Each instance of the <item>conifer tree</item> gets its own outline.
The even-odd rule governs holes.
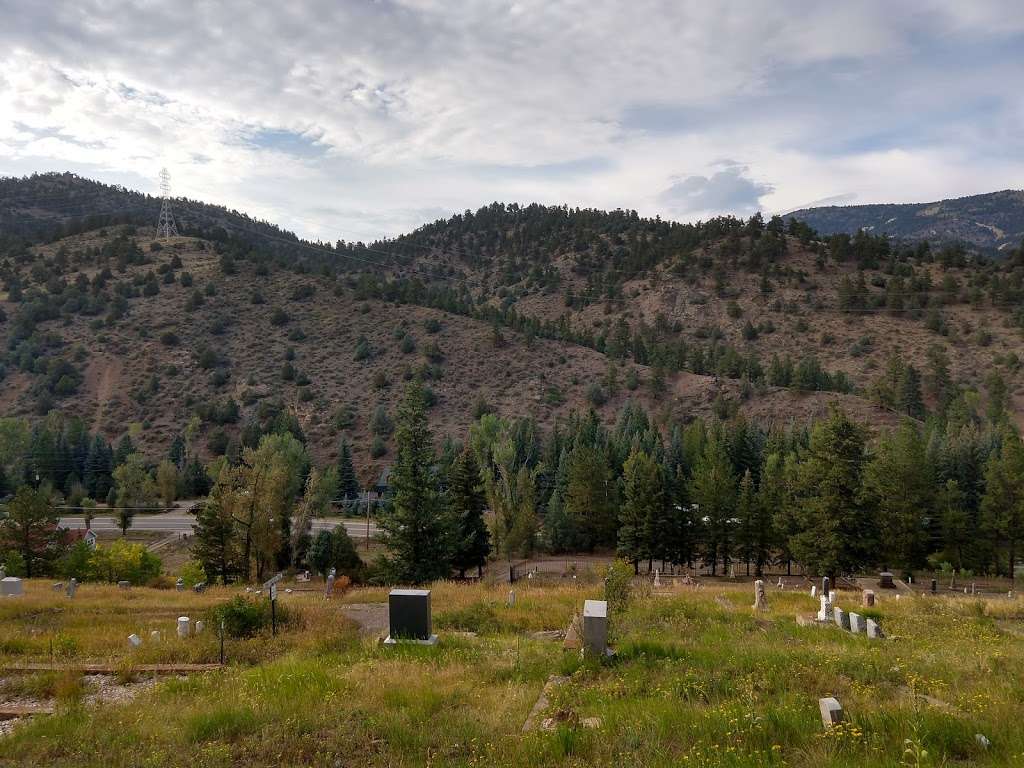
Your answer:
[[[358,479],[354,467],[351,450],[347,441],[343,436],[339,445],[337,467],[337,477],[338,491],[342,499],[354,499],[358,498],[360,490]]]
[[[690,485],[690,497],[697,506],[697,514],[703,525],[705,559],[711,564],[712,574],[716,573],[717,562],[721,559],[724,571],[728,572],[729,563],[733,542],[733,531],[736,495],[736,482],[721,431],[717,429],[709,435],[703,452],[694,469]]]
[[[459,570],[460,576],[464,577],[467,568],[476,567],[479,575],[491,551],[490,534],[483,516],[486,504],[479,468],[470,449],[466,448],[454,460],[448,475],[448,498],[454,526],[454,549],[452,559],[453,567]]]
[[[657,538],[665,533],[663,529],[665,501],[661,470],[651,456],[639,449],[634,449],[624,465],[624,501],[621,512],[617,552],[619,556],[632,562],[637,572],[639,560],[653,558]]]
[[[434,471],[435,458],[431,434],[428,426],[423,388],[419,382],[413,382],[407,389],[399,410],[396,433],[396,458],[390,477],[393,492],[391,509],[382,519],[383,541],[390,554],[383,560],[386,571],[393,581],[420,584],[447,577],[450,571],[451,543],[451,530]]]
[[[981,504],[983,533],[989,536],[997,553],[1005,547],[1007,568],[1005,572],[1013,579],[1019,540],[1024,536],[1024,446],[1016,433],[1007,428],[1004,432],[1000,449],[991,455],[986,465],[985,480],[985,492]],[[1001,566],[1002,557],[996,560],[996,573],[1004,572]]]
[[[216,497],[212,497],[198,507],[194,526],[193,553],[211,579],[219,578],[224,585],[240,572],[239,560],[238,533],[230,510],[221,504]]]

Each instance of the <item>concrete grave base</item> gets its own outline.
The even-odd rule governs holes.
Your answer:
[[[413,644],[428,646],[432,646],[438,644],[438,636],[434,634],[427,639],[395,638],[389,635],[383,641],[383,645]]]

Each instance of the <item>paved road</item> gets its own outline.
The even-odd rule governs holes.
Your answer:
[[[192,533],[192,527],[195,519],[192,515],[177,513],[153,514],[138,514],[133,518],[129,530],[138,531],[177,533]],[[358,539],[367,535],[367,521],[329,519],[331,520],[314,520],[312,526],[314,532],[321,530],[332,530],[339,524],[343,524],[351,537]],[[91,526],[95,531],[119,531],[120,527],[115,517],[99,515],[93,518]],[[59,518],[59,526],[71,529],[80,529],[85,527],[84,518],[80,516],[69,516]],[[370,537],[374,537],[380,532],[376,523],[371,522],[369,526]]]

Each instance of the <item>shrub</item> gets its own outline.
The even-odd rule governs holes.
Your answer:
[[[608,566],[604,580],[605,594],[605,599],[608,603],[610,611],[614,613],[620,611],[628,605],[632,595],[632,581],[634,573],[633,566],[624,560],[617,559]]]
[[[589,402],[595,407],[601,407],[606,403],[608,398],[606,392],[598,382],[593,382],[588,386],[586,395]]]
[[[379,458],[387,454],[387,447],[383,437],[379,436],[374,437],[371,448],[371,458]]]
[[[267,601],[258,601],[247,599],[239,595],[228,602],[215,608],[212,613],[214,626],[218,628],[223,621],[226,636],[234,638],[253,637],[270,622],[270,611]],[[279,620],[284,611],[278,610]]]
[[[161,334],[160,340],[163,345],[169,347],[177,346],[179,342],[179,338],[173,331],[167,331]]]
[[[207,575],[203,566],[199,561],[194,560],[190,560],[183,565],[179,575],[184,581],[186,587],[190,588],[196,584],[208,582]]]
[[[282,326],[288,323],[290,318],[282,308],[278,307],[273,310],[270,317],[270,321],[273,326],[278,327]]]

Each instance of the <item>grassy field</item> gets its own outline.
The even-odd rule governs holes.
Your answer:
[[[354,590],[340,600],[325,601],[317,591],[281,596],[291,620],[275,639],[266,635],[227,642],[227,669],[162,681],[125,705],[82,706],[73,680],[52,675],[18,685],[53,690],[58,713],[25,722],[0,741],[0,765],[149,766],[547,766],[762,766],[1018,765],[1024,762],[1024,601],[887,597],[872,611],[890,636],[884,642],[848,635],[833,627],[800,627],[794,615],[816,609],[809,595],[769,590],[770,612],[753,614],[751,588],[722,587],[660,595],[639,591],[627,609],[612,619],[616,658],[604,664],[561,649],[561,643],[531,636],[537,630],[563,629],[584,598],[601,596],[600,584],[518,588],[515,608],[506,607],[507,586],[437,584],[432,595],[438,646],[385,648],[359,634],[340,606],[385,600],[385,589]],[[32,581],[25,597],[0,602],[0,665],[26,660],[107,661],[130,673],[134,664],[165,661],[216,661],[219,650],[215,633],[180,641],[172,635],[177,615],[199,618],[238,591],[210,589],[205,595],[84,585],[73,602]],[[556,728],[522,733],[524,720],[551,675],[568,677],[553,693],[545,717],[555,717]],[[818,697],[836,695],[847,712],[848,725],[826,733],[819,722]],[[142,649],[130,652],[124,638],[133,631],[147,639]],[[147,642],[150,628],[162,629],[165,639],[158,645]],[[841,596],[839,606],[855,608],[855,594]],[[977,732],[992,740],[987,750],[977,744]]]

